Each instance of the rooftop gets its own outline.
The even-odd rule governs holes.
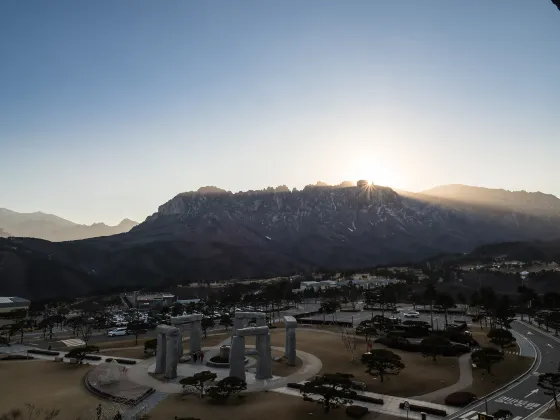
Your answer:
[[[11,307],[25,305],[29,305],[31,302],[28,300],[23,298],[17,297],[0,297],[0,307]]]

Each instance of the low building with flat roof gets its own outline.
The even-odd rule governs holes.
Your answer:
[[[0,297],[0,313],[5,313],[10,312],[16,310],[28,310],[31,302],[26,299],[18,297]]]

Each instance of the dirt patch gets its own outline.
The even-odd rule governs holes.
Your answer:
[[[104,401],[90,394],[85,388],[83,381],[85,375],[91,367],[86,365],[78,366],[65,363],[56,363],[48,361],[24,361],[22,362],[4,362],[0,364],[0,403],[0,415],[9,410],[19,408],[26,412],[25,404],[28,403],[45,410],[59,409],[60,413],[56,420],[74,420],[78,418],[89,418],[88,412]]]
[[[552,406],[543,414],[539,417],[546,419],[556,420],[560,420],[560,410],[555,409],[554,403],[552,403]]]
[[[464,390],[475,393],[479,397],[487,394],[497,389],[526,372],[530,368],[533,363],[534,359],[529,357],[505,354],[504,361],[494,365],[491,370],[492,374],[490,375],[483,369],[477,368],[473,368],[473,382],[472,386]]]
[[[223,333],[219,334],[213,335],[208,335],[208,337],[206,338],[202,338],[201,343],[202,347],[212,347],[216,346],[220,344],[230,337],[231,337],[231,333]]]
[[[143,346],[146,341],[153,339],[153,337],[147,338],[139,338],[137,343],[134,338],[124,340],[114,341],[101,342],[93,344],[101,349],[118,348],[134,347],[139,346]]]
[[[139,338],[137,344],[134,338],[124,340],[103,342],[95,343],[95,345],[101,349],[129,348],[142,347],[142,352],[143,350],[144,342],[154,339],[154,336],[149,338]],[[210,335],[206,338],[202,338],[201,343],[203,347],[211,347],[215,346],[219,344],[229,337],[232,334],[224,333],[216,334]],[[183,342],[188,344],[188,336],[183,338]],[[188,348],[187,344],[184,348]]]
[[[406,367],[399,375],[386,378],[383,383],[365,372],[365,366],[358,361],[352,362],[340,335],[308,330],[297,332],[296,345],[297,349],[313,354],[321,360],[323,364],[322,373],[343,372],[353,374],[356,380],[363,382],[367,385],[369,391],[384,394],[402,397],[408,397],[422,395],[453,384],[459,380],[459,368],[457,358],[440,358],[435,363],[430,359],[424,358],[421,354],[392,350],[401,357]],[[274,331],[271,335],[272,346],[284,347],[284,333]],[[365,341],[359,339],[356,343],[356,352],[358,356],[367,351]],[[374,348],[383,348],[385,347],[374,343]]]
[[[146,355],[144,352],[144,346],[140,347],[121,348],[106,350],[101,350],[100,353],[107,356],[122,357],[126,358],[143,359],[149,358],[154,356],[152,354]]]
[[[345,413],[344,408],[335,409],[326,415],[318,404],[303,401],[300,397],[285,395],[273,392],[260,392],[258,393],[247,393],[240,399],[235,398],[226,404],[215,404],[206,399],[200,399],[194,396],[182,397],[178,395],[172,395],[157,405],[149,416],[154,419],[172,419],[176,416],[181,417],[191,417],[216,420],[260,420],[273,417],[281,419],[300,420],[318,419],[333,420],[346,420],[350,419]],[[396,420],[398,418],[371,412],[362,419],[369,420]]]

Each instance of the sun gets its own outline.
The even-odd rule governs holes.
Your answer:
[[[385,186],[395,188],[399,183],[399,179],[392,169],[382,164],[371,164],[367,164],[352,166],[349,168],[346,176],[354,181],[363,180],[367,180],[370,185],[374,185]]]

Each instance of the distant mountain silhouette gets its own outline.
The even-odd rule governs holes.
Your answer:
[[[448,205],[452,203],[473,206],[485,207],[491,209],[526,213],[544,216],[560,216],[560,199],[553,195],[540,192],[512,191],[501,189],[493,189],[456,184],[435,187],[422,192],[416,196],[426,199],[432,199],[447,201]]]
[[[382,264],[397,264],[420,261],[442,253],[466,253],[482,245],[500,242],[550,240],[560,238],[560,214],[556,206],[557,197],[539,193],[512,192],[463,186],[440,187],[420,194],[398,193],[387,187],[371,185],[366,182],[353,187],[310,185],[301,190],[290,190],[284,186],[256,191],[233,193],[213,187],[196,192],[181,193],[162,205],[141,224],[122,234],[70,242],[56,243],[35,239],[0,239],[0,295],[17,295],[37,300],[137,287],[155,287],[165,280],[170,284],[194,281],[238,278],[264,278],[323,269],[338,270],[356,270]]]
[[[30,237],[44,239],[55,242],[77,240],[103,236],[107,236],[127,232],[139,223],[125,219],[116,226],[109,226],[102,223],[95,223],[90,226],[77,224],[57,216],[40,212],[30,213],[19,213],[6,209],[0,208],[0,236]]]

